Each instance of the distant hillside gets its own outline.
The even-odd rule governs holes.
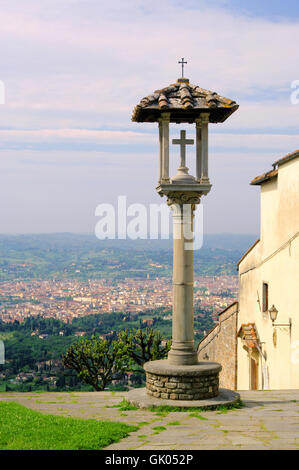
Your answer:
[[[135,277],[144,278],[148,275],[152,277],[161,276],[170,276],[172,267],[172,240],[98,240],[94,235],[82,234],[59,233],[57,234],[27,235],[0,235],[0,280],[5,280],[21,278],[25,279],[40,278],[69,278],[88,279],[104,277],[114,279],[118,279],[126,277]],[[205,235],[203,247],[195,252],[195,273],[205,275],[236,274],[236,262],[255,240],[257,236],[247,235],[219,234],[219,235]]]

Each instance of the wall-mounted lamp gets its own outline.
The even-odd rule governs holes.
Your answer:
[[[273,324],[275,323],[273,322],[277,319],[278,311],[275,306],[274,303],[271,308],[269,310],[269,314]]]
[[[273,304],[271,308],[269,309],[269,313],[272,323],[273,327],[279,326],[280,327],[289,327],[291,333],[292,321],[290,317],[289,319],[289,323],[287,324],[276,324],[274,323],[277,318],[278,314],[278,310],[276,308],[274,304]]]

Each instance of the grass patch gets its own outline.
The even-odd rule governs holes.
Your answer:
[[[192,413],[190,413],[189,416],[192,417],[199,418],[197,419],[204,420],[208,420],[208,418],[204,417],[198,413],[194,412]]]
[[[29,409],[15,402],[0,402],[0,420],[1,424],[0,433],[0,450],[98,450],[112,443],[117,442],[123,438],[128,436],[129,433],[138,429],[136,426],[130,426],[123,423],[117,423],[93,420],[93,419],[86,420],[50,415],[46,415]]]
[[[166,427],[162,426],[156,426],[152,428],[153,430],[161,432],[162,431],[166,430]]]
[[[155,406],[153,404],[153,406],[148,407],[149,411],[154,412],[158,415],[166,415],[171,412],[177,412],[182,411],[182,408],[178,407],[165,405]]]
[[[167,417],[169,413],[170,412],[156,412],[155,415],[159,417]]]
[[[224,408],[224,409],[219,410],[217,413],[218,414],[225,414],[229,411],[228,410]]]
[[[239,400],[234,403],[221,405],[217,405],[209,407],[180,407],[164,405],[158,406],[152,406],[148,408],[150,412],[151,411],[156,413],[156,415],[165,416],[171,412],[188,412],[215,411],[226,412],[229,410],[239,409],[245,406],[241,400]]]
[[[115,405],[108,405],[104,407],[109,408],[119,408],[121,412],[122,411],[136,410],[139,408],[126,401],[128,400],[123,399],[121,402]]]
[[[167,423],[167,426],[176,426],[182,424],[178,421],[174,421]]]

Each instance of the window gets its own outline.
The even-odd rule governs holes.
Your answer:
[[[263,312],[267,312],[268,310],[268,284],[264,282],[263,285]]]

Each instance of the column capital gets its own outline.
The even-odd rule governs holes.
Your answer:
[[[204,124],[208,123],[209,121],[209,113],[202,113],[200,114],[201,118],[201,122]]]
[[[167,197],[167,205],[171,206],[173,205],[177,205],[182,206],[185,204],[190,204],[195,206],[195,205],[200,203],[200,199],[201,195],[196,192],[189,191],[187,192],[176,191],[172,192],[168,192]]]
[[[170,113],[168,112],[164,112],[162,113],[161,114],[161,118],[160,116],[161,121],[166,121],[170,122]]]
[[[202,123],[202,119],[203,118],[199,117],[195,119],[195,123],[197,128],[199,127],[200,128]]]

